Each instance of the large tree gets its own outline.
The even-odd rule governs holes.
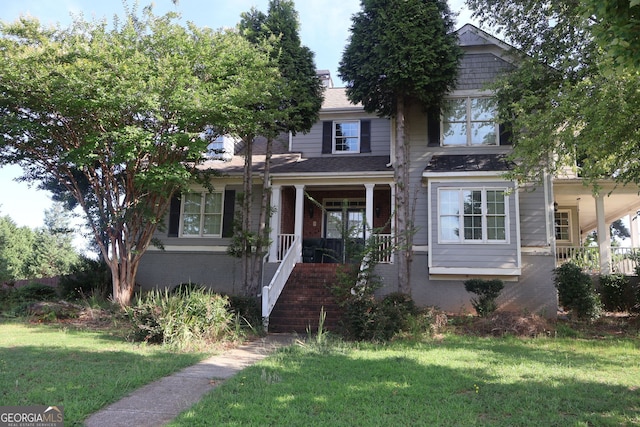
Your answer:
[[[206,125],[214,125],[221,133],[250,128],[255,111],[248,108],[270,98],[268,87],[277,71],[270,65],[268,53],[260,51],[235,32],[220,32],[176,24],[176,13],[157,17],[148,6],[140,17],[133,12],[109,25],[105,22],[78,20],[68,28],[43,28],[37,20],[25,18],[10,24],[0,23],[0,163],[16,163],[22,166],[27,180],[52,180],[59,183],[77,202],[82,209],[104,259],[111,269],[114,299],[123,305],[129,304],[134,291],[135,277],[140,260],[152,241],[153,234],[162,222],[173,194],[185,190],[192,181],[207,144],[201,135]]]
[[[586,182],[593,183],[602,178],[611,178],[624,182],[640,183],[640,167],[637,161],[640,155],[640,99],[637,95],[640,88],[640,76],[632,58],[620,56],[620,50],[605,51],[601,48],[613,42],[605,29],[626,31],[612,19],[612,5],[618,4],[630,11],[629,3],[625,1],[594,2],[590,0],[548,0],[544,1],[522,0],[466,0],[476,16],[495,31],[501,32],[518,50],[515,54],[521,59],[518,69],[491,85],[497,95],[500,120],[510,125],[514,140],[513,156],[516,166],[512,176],[523,181],[532,180],[539,181],[548,173],[554,174],[566,167],[574,167]],[[638,35],[638,30],[631,28],[627,34],[630,39]]]
[[[257,294],[263,256],[269,242],[269,231],[267,226],[269,214],[270,179],[269,175],[273,141],[280,134],[290,132],[294,135],[299,132],[308,132],[317,121],[323,98],[321,82],[317,75],[312,51],[307,47],[302,45],[299,34],[300,24],[293,0],[270,0],[267,14],[254,8],[243,14],[239,27],[245,37],[253,43],[260,45],[266,43],[272,45],[271,56],[280,71],[279,91],[270,107],[275,109],[279,114],[276,118],[263,123],[261,135],[267,139],[263,176],[262,200],[257,234],[254,239],[253,264],[250,281],[250,294]],[[250,211],[243,214],[250,218]],[[245,174],[251,176],[250,171],[245,170]]]
[[[395,199],[396,230],[403,239],[398,252],[399,288],[401,292],[410,293],[410,278],[413,238],[413,210],[411,197],[409,141],[405,134],[405,110],[408,105],[415,104],[427,110],[436,110],[445,94],[453,88],[457,74],[457,69],[461,51],[457,42],[457,35],[453,33],[453,20],[451,12],[445,0],[361,0],[361,11],[353,15],[350,40],[343,54],[338,70],[340,77],[347,83],[347,95],[353,103],[361,102],[366,111],[395,119],[395,142],[394,177],[397,187]]]

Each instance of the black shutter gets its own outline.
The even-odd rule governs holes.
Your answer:
[[[427,128],[428,146],[431,147],[435,147],[440,146],[440,113],[439,109],[435,108],[430,108],[427,113]]]
[[[512,132],[511,132],[509,124],[499,124],[499,144],[502,145],[511,145],[513,144],[512,137]]]
[[[322,154],[332,154],[333,126],[333,121],[324,121],[323,124],[322,147]]]
[[[233,225],[235,205],[235,190],[226,190],[224,194],[224,209],[223,216],[222,237],[232,237],[233,233]]]
[[[371,153],[371,120],[361,120],[360,125],[360,153]]]
[[[174,195],[170,202],[169,212],[168,233],[168,237],[178,237],[179,228],[180,224],[180,217],[181,199],[180,195]]]

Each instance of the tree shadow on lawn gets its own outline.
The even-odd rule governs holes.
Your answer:
[[[415,358],[398,353],[394,355],[376,354],[370,356],[335,354],[298,354],[296,349],[290,349],[247,369],[212,392],[199,404],[174,421],[173,426],[209,425],[270,425],[307,426],[312,425],[353,426],[425,425],[444,426],[485,425],[524,426],[559,426],[580,424],[617,426],[640,423],[640,397],[637,389],[611,383],[571,378],[566,379],[541,376],[522,377],[505,375],[491,368],[491,364],[516,362],[509,356],[479,363],[469,362],[468,367],[462,359],[451,363],[439,356],[430,361],[430,356]],[[573,362],[581,369],[591,369],[591,357]],[[534,352],[532,363],[545,362],[551,355]],[[529,363],[523,355],[516,363]],[[294,357],[287,356],[287,352],[294,352]],[[477,357],[484,358],[484,354],[478,352]]]
[[[65,426],[80,425],[81,421],[94,412],[126,395],[133,390],[201,360],[201,356],[194,354],[173,353],[156,351],[126,351],[121,347],[96,349],[92,350],[85,345],[61,347],[56,341],[49,344],[31,345],[17,345],[10,347],[0,348],[0,403],[9,406],[34,405],[63,405],[65,413]]]

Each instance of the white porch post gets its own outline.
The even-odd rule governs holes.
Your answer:
[[[365,217],[366,223],[365,238],[368,238],[373,227],[373,196],[374,184],[365,184],[366,196],[366,200]]]
[[[638,223],[640,220],[640,218],[630,214],[627,217],[630,225],[631,245],[632,248],[638,248],[639,238],[639,228]]]
[[[607,226],[605,217],[604,198],[603,196],[594,196],[596,204],[597,230],[600,261],[600,274],[610,274],[611,270],[611,256],[610,233],[609,227]]]
[[[391,196],[390,205],[390,211],[393,219],[390,222],[392,245],[397,245],[396,234],[396,201],[395,197],[396,189],[396,184],[390,184],[390,198]],[[390,260],[393,264],[394,261],[395,249],[391,254]]]
[[[295,217],[294,234],[298,237],[302,238],[303,232],[304,210],[304,185],[295,185],[296,192],[295,205]]]
[[[281,212],[280,199],[281,201],[281,186],[277,185],[271,187],[271,207],[270,230],[270,237],[271,243],[269,253],[269,262],[278,262],[279,237],[280,232]]]

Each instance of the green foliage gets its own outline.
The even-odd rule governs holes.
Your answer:
[[[131,340],[155,343],[162,343],[171,347],[183,350],[192,348],[225,338],[229,330],[232,319],[232,315],[228,310],[229,301],[226,297],[203,290],[192,289],[182,292],[172,293],[168,291],[153,290],[139,297],[131,307],[126,308],[126,312],[133,325],[133,330],[130,335]]]
[[[230,295],[227,297],[229,300],[229,311],[241,322],[241,326],[250,328],[254,332],[262,330],[262,318],[261,299],[254,297]]]
[[[10,301],[15,304],[19,304],[42,301],[51,301],[58,298],[58,293],[56,289],[50,286],[34,282],[16,289],[11,292],[10,297]]]
[[[606,310],[611,311],[623,311],[630,310],[633,306],[635,302],[634,299],[633,291],[630,286],[630,283],[627,277],[621,274],[612,274],[608,275],[600,275],[600,287],[603,305]]]
[[[602,309],[600,299],[598,295],[593,287],[591,279],[581,268],[572,263],[566,263],[554,269],[554,283],[558,291],[559,304],[566,310],[571,311],[577,318],[591,320],[597,319],[601,315]]]
[[[454,32],[452,15],[446,2],[441,0],[413,0],[398,2],[383,0],[362,0],[362,10],[352,17],[351,37],[341,59],[338,71],[340,76],[347,84],[347,95],[353,102],[362,102],[366,111],[375,112],[381,116],[395,116],[398,98],[416,99],[427,107],[438,106],[442,97],[454,87],[461,50]]]
[[[58,285],[62,296],[68,299],[76,299],[94,296],[95,297],[105,299],[110,295],[112,288],[110,269],[103,260],[97,260],[85,257],[82,257],[79,263],[75,265],[70,274],[62,277],[61,278]]]
[[[488,280],[480,279],[469,279],[464,282],[465,290],[470,293],[476,294],[477,297],[471,299],[472,305],[480,317],[485,317],[494,312],[497,308],[497,299],[505,284],[499,279]]]

